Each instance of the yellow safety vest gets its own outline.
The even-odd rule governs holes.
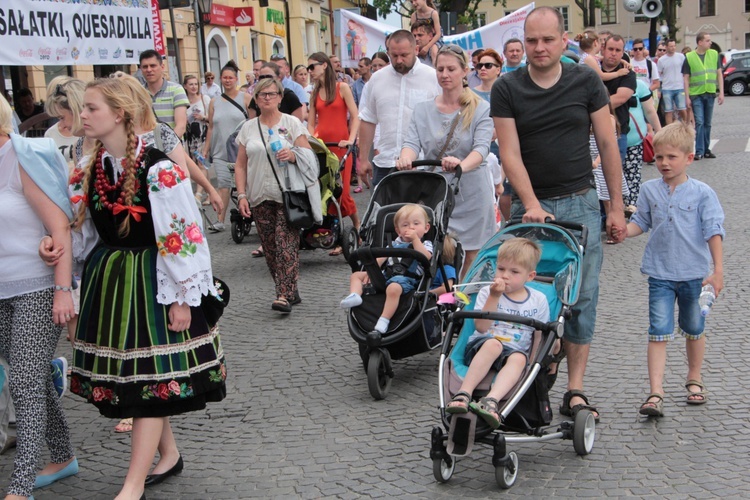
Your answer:
[[[698,54],[694,51],[689,52],[686,56],[690,69],[689,88],[689,95],[699,95],[707,93],[717,93],[718,52],[710,48],[706,53],[702,62]]]

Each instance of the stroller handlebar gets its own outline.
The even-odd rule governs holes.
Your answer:
[[[441,160],[431,159],[426,159],[424,160],[416,160],[412,162],[412,167],[415,168],[425,166],[442,166]],[[454,192],[454,195],[457,195],[459,191],[459,185],[460,179],[462,175],[462,168],[459,164],[454,171],[455,177],[451,182],[451,186]]]
[[[555,328],[553,323],[547,323],[531,318],[495,312],[475,311],[469,311],[461,310],[455,312],[453,315],[454,319],[474,319],[500,321],[525,325],[541,331],[549,331]]]
[[[431,264],[429,259],[423,254],[416,250],[405,248],[373,248],[368,246],[364,246],[353,251],[350,256],[349,262],[353,267],[358,269],[357,263],[364,261],[363,257],[378,258],[390,258],[394,257],[401,258],[412,258],[418,261],[424,268],[430,268]]]

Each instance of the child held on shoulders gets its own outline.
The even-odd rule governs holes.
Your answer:
[[[406,204],[395,213],[394,224],[398,237],[392,242],[391,248],[412,248],[431,259],[433,248],[431,241],[422,241],[423,236],[429,231],[430,226],[427,213],[424,208],[416,204]],[[422,267],[415,259],[406,270],[405,274],[395,274],[386,280],[386,299],[383,311],[375,327],[376,331],[383,333],[387,331],[390,321],[397,309],[400,296],[414,290],[423,272]],[[340,304],[342,308],[349,308],[361,305],[362,301],[363,286],[370,281],[366,271],[354,272],[350,279],[350,295],[343,299]],[[385,262],[387,258],[381,258],[376,261],[381,267]]]
[[[490,320],[475,320],[475,331],[468,340],[465,353],[465,361],[469,367],[460,389],[445,410],[451,414],[463,414],[470,410],[476,413],[494,429],[500,425],[499,414],[499,402],[520,379],[532,348],[534,329],[528,326]],[[537,244],[525,238],[514,238],[503,243],[498,250],[496,273],[492,284],[481,289],[477,295],[475,310],[508,314],[549,322],[550,313],[546,295],[525,285],[536,276],[535,270],[541,256],[541,250]],[[491,370],[500,370],[487,396],[481,399],[478,404],[471,401],[471,394]]]
[[[445,293],[451,292],[457,276],[456,268],[452,265],[455,261],[455,256],[457,245],[455,238],[451,233],[445,236],[441,258],[445,272],[445,281],[443,278],[443,273],[439,267],[437,271],[431,286],[430,292],[438,296]],[[448,287],[446,290],[445,282],[447,280]]]
[[[674,305],[678,304],[678,324],[681,335],[685,337],[688,365],[686,403],[692,405],[704,404],[708,398],[701,376],[702,363],[705,351],[704,318],[701,314],[698,300],[703,285],[711,284],[718,296],[723,287],[723,267],[722,244],[725,233],[723,226],[724,214],[716,193],[706,184],[688,176],[685,169],[694,159],[693,147],[695,136],[692,128],[678,121],[667,126],[655,134],[653,141],[656,163],[662,178],[643,183],[637,202],[637,210],[626,227],[629,238],[650,231],[642,261],[641,272],[648,276],[649,292],[648,369],[651,392],[639,410],[639,414],[663,417],[663,378],[666,362],[666,343],[674,338]],[[710,268],[713,261],[713,274]]]
[[[428,58],[434,63],[439,49],[442,32],[440,21],[439,14],[434,5],[433,0],[412,0],[411,2],[414,9],[410,19],[410,24],[412,26],[421,21],[429,25],[432,30],[432,35],[425,45],[419,48],[418,56],[422,59]]]

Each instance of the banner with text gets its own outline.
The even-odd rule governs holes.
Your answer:
[[[78,0],[3,0],[0,4],[0,65],[35,65],[124,64],[138,63],[138,57],[141,52],[154,48],[154,25],[150,0],[92,0],[88,3],[82,3]]]
[[[385,51],[385,37],[397,29],[392,26],[369,19],[346,10],[341,10],[342,23],[340,41],[342,67],[356,67],[360,57],[371,57],[376,51]],[[455,44],[470,53],[477,49],[492,48],[502,54],[504,42],[511,38],[517,38],[523,40],[523,28],[525,20],[529,12],[534,9],[534,3],[530,3],[508,15],[479,28],[461,34],[441,37],[444,44]]]

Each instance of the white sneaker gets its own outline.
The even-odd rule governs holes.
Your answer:
[[[224,223],[221,222],[217,222],[213,224],[210,229],[211,229],[218,232],[226,230],[225,229],[225,227]]]

